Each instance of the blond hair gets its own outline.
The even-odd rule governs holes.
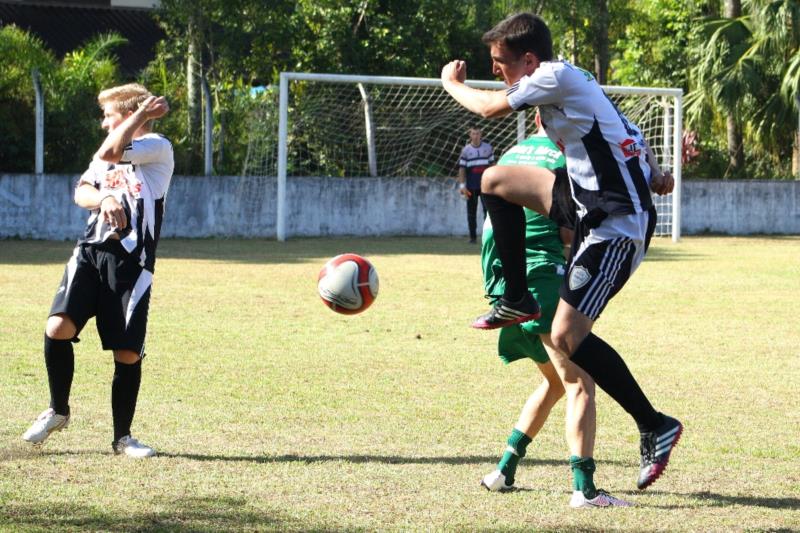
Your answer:
[[[97,98],[99,104],[102,109],[108,103],[112,104],[115,110],[124,115],[128,113],[136,111],[139,107],[148,97],[153,96],[143,85],[136,83],[127,84],[106,89],[100,92]],[[148,130],[152,127],[153,120],[148,120],[145,126]]]

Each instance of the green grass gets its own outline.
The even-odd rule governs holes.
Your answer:
[[[148,345],[134,434],[160,451],[158,458],[139,462],[111,456],[110,385],[112,358],[101,351],[92,321],[77,346],[72,425],[37,451],[23,445],[20,435],[48,401],[41,349],[45,318],[72,243],[0,241],[0,530],[49,530],[544,530],[711,531],[800,529],[800,419],[797,390],[800,379],[800,332],[797,300],[800,293],[800,238],[685,238],[679,245],[657,239],[645,263],[600,319],[596,331],[619,349],[656,407],[680,418],[687,428],[665,476],[646,492],[635,491],[639,441],[633,421],[604,394],[598,393],[597,485],[636,502],[636,508],[577,512],[566,506],[571,488],[563,430],[564,404],[558,405],[519,469],[517,492],[501,495],[481,491],[477,481],[494,467],[523,401],[541,379],[531,363],[503,366],[495,354],[496,334],[469,329],[469,320],[485,309],[476,247],[451,239],[389,239],[265,241],[179,240],[162,242],[154,287]],[[327,258],[347,250],[367,255],[378,268],[382,290],[373,308],[358,316],[339,316],[324,307],[314,291],[317,272]]]

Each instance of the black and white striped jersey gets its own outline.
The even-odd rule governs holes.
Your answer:
[[[520,111],[532,106],[538,106],[547,135],[564,151],[574,199],[578,205],[579,216],[583,217],[588,212],[598,209],[613,215],[640,213],[653,206],[649,185],[651,173],[644,146],[644,138],[639,128],[627,119],[607,96],[591,74],[564,61],[543,62],[531,76],[525,76],[507,90],[508,102],[513,109]]]
[[[494,157],[492,145],[482,140],[480,145],[476,147],[471,143],[467,143],[462,150],[459,159],[459,166],[465,168],[466,178],[466,187],[469,189],[480,189],[481,178],[484,171],[494,163]]]
[[[135,139],[125,148],[121,161],[115,165],[95,158],[78,182],[91,184],[103,193],[113,195],[124,208],[128,221],[127,228],[117,230],[101,219],[99,209],[92,210],[83,237],[78,243],[94,244],[104,242],[113,234],[118,235],[121,243],[128,253],[138,256],[141,265],[150,272],[154,271],[155,253],[164,212],[164,203],[174,168],[173,146],[165,136],[149,133]]]

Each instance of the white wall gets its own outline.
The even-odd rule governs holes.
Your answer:
[[[339,235],[467,235],[466,208],[452,179],[432,180],[405,178],[290,178],[288,182],[288,237]],[[219,236],[276,237],[276,178],[203,177],[175,176],[167,200],[163,237],[210,237]],[[688,235],[707,232],[737,234],[800,234],[800,181],[686,181],[683,190],[682,232]],[[88,213],[71,202],[76,175],[0,175],[0,238],[75,239],[81,234]]]

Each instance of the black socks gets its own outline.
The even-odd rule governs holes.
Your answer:
[[[517,302],[522,298],[527,290],[525,247],[525,215],[522,207],[507,201],[498,196],[489,194],[482,194],[483,201],[491,220],[498,256],[502,264],[503,276],[506,282],[506,288],[503,297],[510,302]]]
[[[60,340],[52,339],[45,335],[44,344],[44,355],[50,392],[50,406],[57,414],[65,416],[69,415],[69,399],[74,370],[74,354],[71,340]]]
[[[662,417],[652,406],[619,354],[609,345],[591,332],[572,355],[571,360],[585,371],[593,378],[597,385],[616,401],[627,412],[633,417],[641,433],[655,430],[662,424]]]
[[[134,364],[124,364],[115,360],[115,370],[112,385],[112,411],[114,430],[114,442],[122,437],[130,434],[130,428],[134,415],[141,379],[141,359]]]

